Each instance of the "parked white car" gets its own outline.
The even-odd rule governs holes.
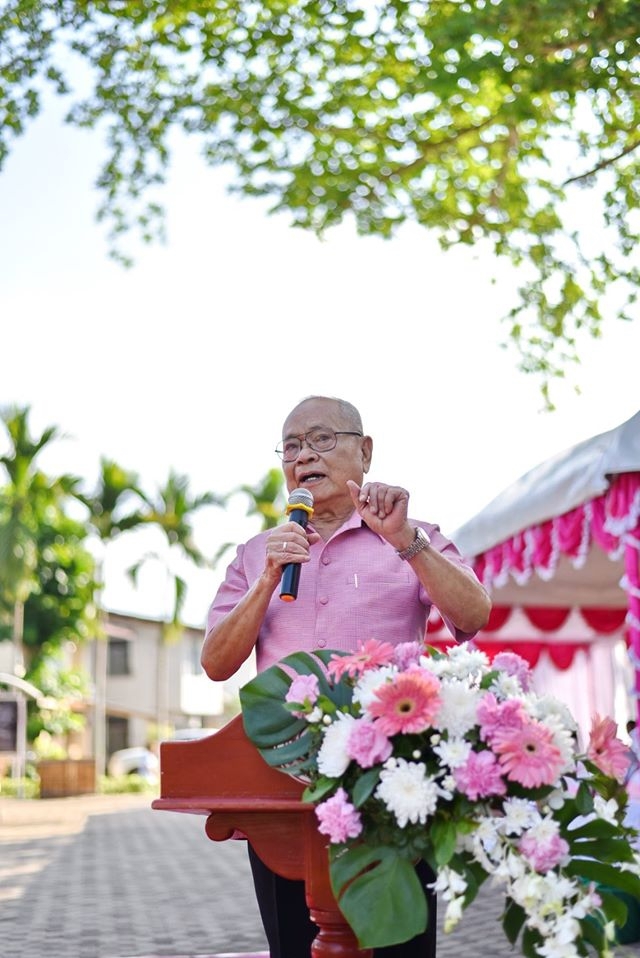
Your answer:
[[[114,752],[109,759],[107,767],[108,774],[115,777],[132,774],[138,774],[151,783],[157,784],[159,780],[159,761],[156,755],[145,747],[131,747]]]

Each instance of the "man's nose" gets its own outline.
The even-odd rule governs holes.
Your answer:
[[[301,437],[299,441],[300,441],[300,450],[296,458],[298,459],[301,457],[308,459],[309,457],[313,457],[317,455],[316,451],[312,448],[308,441],[305,437]]]

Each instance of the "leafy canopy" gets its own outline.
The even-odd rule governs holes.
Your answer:
[[[68,122],[104,131],[108,153],[98,181],[104,199],[98,215],[111,223],[115,254],[125,256],[117,238],[137,223],[147,240],[162,232],[162,212],[153,189],[163,182],[169,163],[172,131],[199,135],[207,162],[235,169],[234,190],[273,199],[273,210],[286,211],[295,225],[321,233],[350,215],[360,233],[390,236],[408,219],[435,231],[443,247],[479,244],[521,268],[520,296],[506,320],[524,369],[541,373],[545,382],[574,358],[580,329],[598,335],[604,309],[628,319],[640,278],[632,256],[639,237],[640,146],[639,48],[640,0],[284,0],[8,0],[0,17],[0,161],[40,107],[44,78],[60,93],[68,92],[69,50],[88,69],[89,91],[73,97]]]

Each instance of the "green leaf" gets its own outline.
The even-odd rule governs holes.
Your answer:
[[[304,731],[303,733],[285,744],[272,748],[261,748],[260,751],[266,762],[272,767],[285,766],[308,755],[310,751],[312,739],[308,731]]]
[[[540,934],[532,929],[525,926],[522,937],[521,948],[525,958],[539,958],[537,946],[542,943],[542,938]]]
[[[360,947],[364,949],[390,946],[409,940],[425,930],[428,919],[427,901],[413,863],[388,846],[373,848],[363,846],[331,850],[330,875],[333,890],[341,910],[356,936]]]
[[[373,768],[361,775],[358,779],[353,789],[352,800],[356,808],[360,808],[370,796],[379,782],[380,776],[380,768]]]
[[[633,849],[627,840],[623,838],[606,837],[601,839],[595,838],[570,843],[571,855],[578,857],[591,858],[602,861],[614,862],[633,861],[634,857]]]
[[[574,858],[565,868],[566,874],[595,882],[599,885],[609,886],[611,888],[626,892],[640,899],[640,878],[630,872],[620,870],[612,865],[587,859]]]
[[[586,782],[582,781],[579,786],[576,794],[574,798],[575,805],[579,814],[582,815],[587,815],[593,811],[593,798],[590,787]]]
[[[602,907],[608,920],[613,920],[618,926],[622,926],[626,923],[628,916],[628,907],[624,900],[618,895],[601,887],[598,887],[598,893],[602,900]]]
[[[504,931],[507,938],[512,945],[515,944],[524,924],[526,918],[526,914],[523,908],[511,899],[508,899],[503,916],[502,921]]]
[[[454,822],[437,820],[432,823],[430,829],[431,835],[431,839],[435,852],[435,858],[436,866],[439,868],[447,864],[453,855],[455,850],[457,839],[457,830]]]
[[[336,780],[326,777],[322,777],[311,786],[307,787],[304,792],[302,797],[304,802],[316,802],[326,794],[335,788],[337,784]]]
[[[596,951],[601,956],[605,950],[606,940],[604,930],[604,926],[597,916],[590,916],[579,921],[582,934],[585,939]]]

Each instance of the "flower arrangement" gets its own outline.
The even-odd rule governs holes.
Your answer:
[[[594,717],[587,751],[579,753],[577,727],[567,707],[553,698],[533,693],[528,663],[513,653],[501,653],[492,660],[467,642],[442,653],[414,642],[395,646],[370,639],[354,654],[325,651],[292,654],[251,680],[240,692],[245,731],[269,765],[306,781],[303,799],[314,803],[320,833],[327,835],[330,877],[336,901],[363,949],[381,947],[406,941],[423,931],[428,921],[427,902],[413,866],[422,857],[438,876],[434,887],[446,904],[444,931],[453,929],[487,877],[504,888],[503,928],[508,940],[532,958],[572,958],[589,954],[589,948],[608,956],[627,915],[625,895],[640,899],[640,854],[635,848],[639,834],[623,823],[627,796],[622,783],[629,759],[612,719]]]

